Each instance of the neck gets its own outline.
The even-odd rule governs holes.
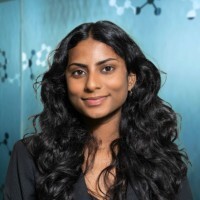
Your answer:
[[[87,119],[86,122],[89,127],[89,130],[96,140],[98,144],[98,149],[109,149],[110,143],[114,140],[118,138],[119,138],[119,127],[121,115],[121,111],[117,111],[119,112],[112,113],[112,115],[106,117],[101,119]]]

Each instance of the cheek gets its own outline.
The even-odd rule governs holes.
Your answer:
[[[117,77],[108,79],[107,82],[107,86],[111,88],[114,91],[122,93],[127,93],[128,89],[128,81],[126,76],[119,76]]]
[[[79,93],[80,89],[76,86],[72,87],[68,87],[68,93],[69,99],[74,99],[79,96]]]
[[[123,103],[126,99],[128,94],[128,84],[127,77],[122,76],[115,79],[111,79],[107,82],[107,86],[110,90],[112,94],[113,92],[113,97],[114,97],[116,101],[121,101],[119,102],[123,101]]]
[[[68,92],[67,90],[68,94],[68,98],[73,107],[77,110],[77,108],[78,110],[80,105],[79,98],[79,93],[76,87],[68,87]]]
[[[68,80],[66,81],[67,85],[67,89],[68,97],[71,103],[74,104],[76,101],[77,97],[79,97],[81,90],[81,84],[74,83],[73,81],[68,81]]]
[[[73,96],[79,94],[82,88],[81,89],[82,83],[79,81],[78,83],[77,80],[74,80],[67,76],[66,77],[67,90],[69,95],[69,96]]]

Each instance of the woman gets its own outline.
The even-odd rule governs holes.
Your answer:
[[[47,199],[62,200],[67,199],[84,200],[88,199],[141,200],[153,200],[192,199],[186,176],[187,172],[187,156],[179,150],[174,142],[177,137],[177,117],[175,113],[158,95],[161,83],[159,70],[147,59],[134,41],[118,26],[108,21],[101,21],[94,23],[85,23],[75,28],[63,39],[54,53],[53,60],[49,70],[45,73],[41,82],[41,97],[44,107],[43,111],[32,120],[35,127],[37,117],[39,119],[40,133],[16,143],[9,167],[5,190],[5,200],[10,199]]]

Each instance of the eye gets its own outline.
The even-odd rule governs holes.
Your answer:
[[[72,72],[72,76],[76,77],[80,77],[85,75],[85,72],[82,70],[77,70]]]
[[[106,73],[106,72],[110,72],[114,70],[114,67],[110,66],[106,66],[101,70]]]

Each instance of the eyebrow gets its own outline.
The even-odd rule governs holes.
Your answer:
[[[96,66],[101,65],[107,62],[112,60],[116,60],[117,62],[117,59],[115,58],[110,58],[100,61],[99,61],[95,64],[98,65]],[[86,68],[87,66],[87,65],[80,63],[75,63],[77,62],[73,63],[72,63],[67,66],[68,68],[73,65],[80,66],[78,67]]]

